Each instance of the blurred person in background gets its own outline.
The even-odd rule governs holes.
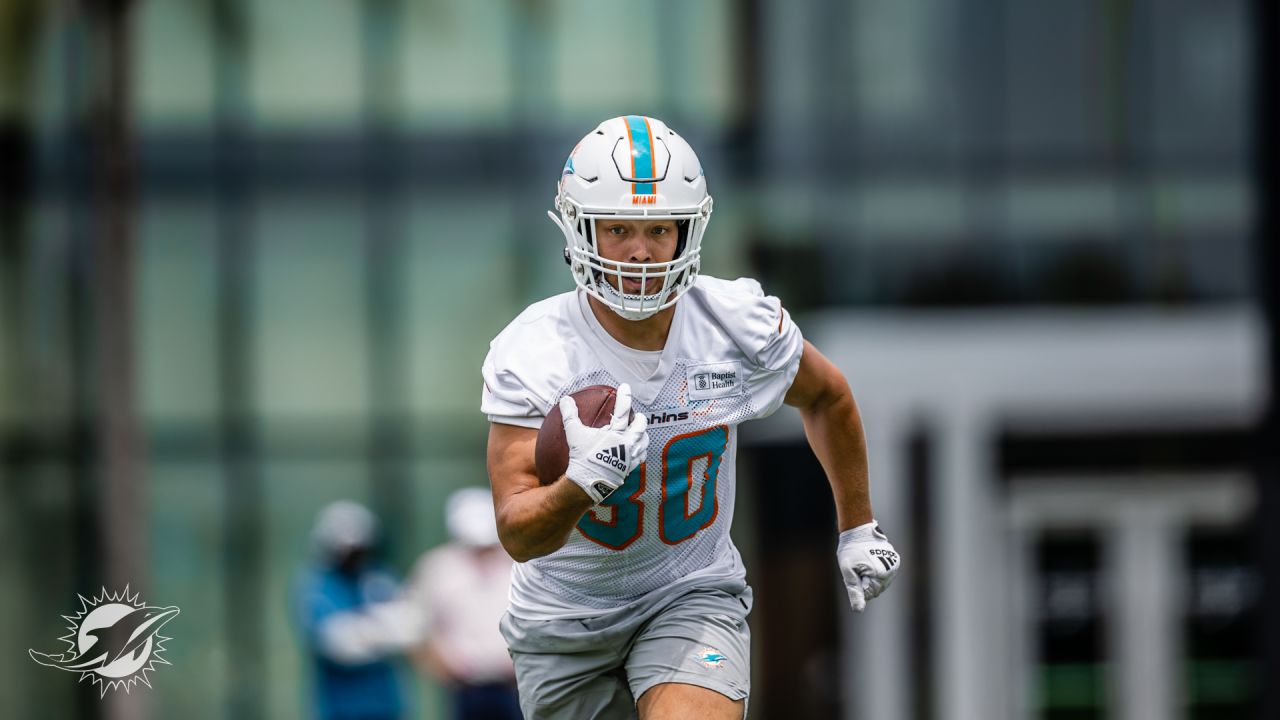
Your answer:
[[[519,720],[521,716],[515,688],[513,664],[497,625],[507,607],[512,561],[499,543],[492,496],[488,489],[466,488],[454,492],[446,502],[445,515],[451,541],[424,554],[415,566],[406,585],[424,628],[424,640],[412,652],[416,666],[450,689],[455,720]]]
[[[420,637],[418,626],[399,598],[400,589],[395,578],[371,560],[378,534],[378,521],[369,509],[354,501],[342,500],[330,504],[319,511],[312,534],[314,562],[302,571],[296,585],[296,606],[303,635],[304,649],[311,659],[314,676],[314,715],[322,720],[387,720],[404,717],[402,692],[393,659]]]

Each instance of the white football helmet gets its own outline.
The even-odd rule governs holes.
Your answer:
[[[555,202],[556,213],[547,212],[566,237],[565,256],[576,284],[625,319],[640,320],[670,306],[694,283],[700,265],[700,243],[713,209],[702,167],[691,147],[660,120],[632,114],[604,121],[575,147],[563,169]],[[598,254],[595,239],[595,220],[603,218],[635,220],[676,219],[679,236],[675,258],[669,262],[645,264],[607,261]],[[660,290],[652,295],[622,293],[622,279],[638,280],[642,289],[655,277],[663,280]]]

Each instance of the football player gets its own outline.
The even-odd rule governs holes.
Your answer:
[[[702,166],[690,146],[659,119],[628,115],[604,121],[578,144],[564,165],[551,217],[567,240],[564,254],[577,288],[531,305],[493,340],[483,367],[483,411],[491,422],[487,458],[501,542],[515,560],[509,609],[500,626],[515,662],[521,706],[526,718],[743,718],[750,689],[748,616],[753,595],[729,531],[735,503],[736,452],[739,423],[772,414],[783,402],[799,408],[808,440],[830,481],[838,517],[837,559],[853,610],[860,611],[891,583],[901,561],[872,517],[863,429],[851,390],[840,371],[808,343],[781,304],[752,279],[724,280],[700,274],[700,246],[713,209]],[[541,422],[558,405],[571,458],[565,475],[544,487],[535,472],[535,445]],[[617,386],[614,416],[603,428],[585,426],[570,394],[590,385]]]

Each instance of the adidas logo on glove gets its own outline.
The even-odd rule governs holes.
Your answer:
[[[625,445],[618,445],[606,451],[600,451],[595,455],[595,459],[600,462],[614,467],[620,470],[626,470],[626,460]]]
[[[871,556],[878,559],[883,563],[886,570],[890,570],[899,563],[897,552],[878,548],[873,548],[868,551]]]

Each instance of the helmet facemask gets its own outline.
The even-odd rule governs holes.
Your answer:
[[[641,320],[671,306],[693,285],[700,267],[700,243],[710,212],[711,201],[707,198],[704,209],[694,216],[661,214],[623,215],[616,213],[591,213],[580,211],[571,204],[567,213],[562,210],[560,217],[548,212],[549,217],[560,227],[566,238],[565,256],[577,286],[624,318],[630,320]],[[675,256],[671,261],[654,263],[631,263],[607,259],[600,254],[595,239],[595,221],[606,219],[645,220],[671,219],[676,221],[679,237]],[[652,293],[631,294],[622,292],[623,280],[638,280],[642,289],[647,289],[653,280],[661,279],[661,285]]]

